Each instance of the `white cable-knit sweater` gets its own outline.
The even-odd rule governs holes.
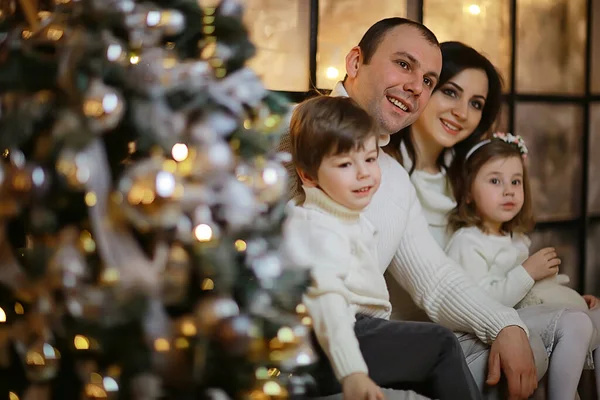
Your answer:
[[[522,265],[529,256],[529,248],[531,243],[528,237],[522,234],[498,236],[486,234],[476,227],[461,228],[454,233],[449,242],[446,249],[448,256],[454,260],[487,292],[494,298],[506,306],[518,308],[538,304],[550,304],[584,310],[588,309],[585,301],[575,290],[561,285],[569,282],[568,276],[560,274],[535,282]]]
[[[378,233],[378,258],[381,271],[389,270],[393,276],[409,294],[416,305],[423,309],[432,320],[456,331],[473,332],[485,343],[491,343],[503,328],[512,325],[516,325],[529,332],[518,316],[515,310],[502,305],[488,296],[484,291],[470,280],[456,263],[449,259],[431,235],[413,186],[405,169],[395,160],[384,152],[380,152],[379,161],[382,172],[381,185],[364,214],[374,226]],[[290,196],[298,195],[296,183],[297,176],[293,165],[287,164],[290,177]],[[284,135],[278,150],[289,151],[290,147],[289,135]],[[342,84],[338,82],[331,95],[348,96]],[[389,135],[380,139],[380,146],[389,143]]]
[[[367,367],[360,350],[354,331],[355,315],[361,313],[375,317],[388,319],[391,311],[387,289],[377,258],[375,229],[369,221],[358,212],[350,210],[338,204],[319,189],[304,187],[306,195],[303,204],[291,207],[290,214],[285,227],[285,254],[298,266],[311,268],[312,283],[303,299],[313,320],[314,330],[320,344],[328,356],[336,376],[340,380],[352,373],[361,372],[368,373]]]
[[[519,234],[499,236],[485,234],[478,227],[469,227],[460,229],[453,234],[446,248],[446,254],[455,261],[487,292],[498,301],[509,307],[513,307],[522,300],[533,286],[535,282],[521,264],[529,257],[529,240],[526,236]]]

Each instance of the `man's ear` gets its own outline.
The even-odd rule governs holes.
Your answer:
[[[355,78],[358,72],[358,70],[362,62],[362,52],[359,46],[354,46],[347,55],[345,60],[346,62],[346,70],[348,77]]]
[[[302,182],[303,185],[309,187],[317,187],[318,185],[317,180],[313,178],[307,173],[303,170],[297,167],[296,170],[299,177]]]

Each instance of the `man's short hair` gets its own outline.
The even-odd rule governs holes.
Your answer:
[[[380,20],[370,27],[363,36],[358,45],[360,48],[363,55],[363,63],[368,64],[375,53],[379,45],[382,41],[386,33],[395,27],[404,25],[411,26],[419,30],[425,39],[431,44],[439,47],[439,43],[434,33],[422,24],[405,18],[397,17],[393,17]]]
[[[378,138],[378,127],[374,119],[351,98],[345,97],[318,96],[300,103],[294,110],[290,125],[291,151],[294,165],[313,178],[317,178],[317,172],[325,156],[343,154],[355,149],[362,149],[366,141],[372,137]]]

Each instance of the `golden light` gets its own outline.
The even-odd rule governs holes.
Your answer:
[[[19,398],[17,394],[13,392],[9,392],[9,400],[19,400]]]
[[[270,382],[266,382],[263,386],[263,391],[266,395],[271,396],[279,396],[281,395],[283,391],[281,386],[278,382],[272,381],[268,381]]]
[[[469,5],[467,9],[470,14],[475,15],[479,15],[481,12],[481,7],[475,4],[471,4],[473,5]]]
[[[180,338],[182,337],[175,339],[175,347],[178,349],[184,349],[189,348],[189,341],[185,338]]]
[[[297,305],[295,311],[299,314],[306,314],[307,312],[307,306],[302,303],[301,303]]]
[[[176,143],[172,148],[172,156],[174,160],[179,162],[183,161],[188,157],[189,151],[187,145],[186,145],[182,143]]]
[[[6,314],[4,310],[0,307],[0,323],[2,323],[6,322]]]
[[[243,240],[240,239],[235,241],[235,247],[238,252],[242,252],[246,250],[247,248],[247,243]]]
[[[90,345],[90,343],[88,339],[84,336],[80,335],[76,335],[74,339],[74,344],[76,349],[81,350],[88,350]]]
[[[136,65],[134,64],[138,64],[140,60],[139,56],[135,55],[132,55],[130,58],[130,63]]]
[[[326,77],[331,80],[336,79],[339,77],[339,71],[337,68],[333,67],[328,67],[326,71]]]
[[[291,343],[295,341],[295,337],[294,333],[292,329],[288,327],[281,327],[277,333],[277,339],[282,343]]]
[[[213,280],[209,278],[205,278],[202,283],[201,285],[201,289],[205,291],[212,290],[214,289],[214,284]]]
[[[211,240],[213,235],[213,231],[211,227],[209,225],[205,224],[199,224],[194,230],[194,234],[197,240],[201,242],[207,242]]]
[[[154,347],[156,351],[161,352],[165,352],[170,350],[170,344],[167,339],[163,338],[159,338],[154,341]]]
[[[186,321],[182,323],[181,330],[182,334],[186,336],[195,336],[197,333],[197,329],[194,323],[190,321]]]
[[[93,192],[87,192],[85,196],[85,202],[88,207],[92,207],[96,205],[97,201],[97,197],[95,193]]]
[[[16,302],[14,306],[15,313],[19,315],[25,314],[24,313],[24,308],[22,304],[18,302]]]

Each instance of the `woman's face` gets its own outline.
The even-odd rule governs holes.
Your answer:
[[[478,69],[465,69],[435,90],[423,113],[413,125],[413,134],[423,135],[424,142],[435,143],[444,148],[450,148],[469,137],[479,124],[488,93],[488,79],[485,71]]]

